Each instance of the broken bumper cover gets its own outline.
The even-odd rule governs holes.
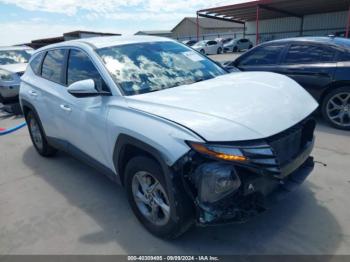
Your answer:
[[[248,174],[243,174],[251,177],[242,182],[242,186],[239,193],[238,192],[215,203],[198,203],[197,221],[199,225],[205,226],[228,223],[240,223],[246,221],[269,208],[274,202],[282,200],[288,193],[294,190],[305,181],[312,171],[314,167],[313,157],[308,157],[302,165],[287,176],[282,179],[277,179],[270,176],[259,176]]]

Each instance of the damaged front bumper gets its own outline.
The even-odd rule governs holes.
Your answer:
[[[273,202],[282,200],[287,194],[295,189],[304,182],[304,181],[311,173],[314,167],[314,162],[312,157],[308,157],[307,159],[299,168],[289,175],[282,179],[260,176],[252,176],[242,183],[242,188],[236,193],[213,204],[197,202],[197,220],[200,225],[212,225],[236,222],[244,222],[268,209]]]
[[[314,167],[314,159],[310,155],[314,145],[314,138],[315,120],[308,119],[281,133],[260,141],[250,141],[234,145],[250,160],[245,163],[238,163],[216,160],[202,155],[192,150],[178,162],[175,168],[181,175],[184,187],[195,204],[197,223],[203,226],[235,222],[245,222],[250,218],[266,210],[275,200],[279,200],[299,186],[310,174]]]

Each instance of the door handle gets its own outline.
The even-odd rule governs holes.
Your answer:
[[[31,96],[37,96],[38,95],[36,91],[32,90],[30,90],[29,93]]]
[[[67,112],[71,112],[73,110],[67,105],[61,104],[60,107],[61,109]]]

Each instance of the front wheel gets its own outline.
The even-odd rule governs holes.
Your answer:
[[[322,113],[325,120],[331,125],[336,128],[346,130],[350,130],[350,87],[341,87],[330,92],[324,99],[322,105]]]
[[[222,48],[220,46],[217,51],[217,54],[221,54],[222,52]]]
[[[236,46],[232,48],[234,49],[231,51],[235,53],[236,52],[238,52],[238,48]]]
[[[193,220],[185,210],[186,201],[176,200],[176,205],[170,200],[170,196],[175,190],[167,188],[163,172],[159,164],[151,158],[143,156],[139,156],[131,159],[127,164],[125,172],[126,177],[125,184],[129,202],[136,216],[146,229],[156,236],[164,238],[175,238],[188,230],[193,223]]]
[[[202,49],[200,51],[201,54],[205,55],[205,51],[206,50]]]

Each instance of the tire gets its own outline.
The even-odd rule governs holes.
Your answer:
[[[253,46],[254,45],[249,45],[248,49],[251,49]]]
[[[57,151],[57,150],[48,144],[46,136],[42,128],[41,122],[40,121],[38,117],[31,111],[29,111],[26,116],[26,120],[31,139],[33,144],[35,148],[39,154],[45,157],[50,157],[54,155]]]
[[[220,46],[217,50],[217,54],[221,54],[222,52],[222,48]]]
[[[175,198],[176,188],[171,189],[167,188],[165,178],[161,167],[156,161],[149,157],[145,156],[138,156],[131,159],[128,163],[125,170],[125,185],[129,203],[133,211],[137,218],[149,232],[158,237],[169,239],[173,239],[179,236],[188,230],[194,222],[192,213],[193,207],[187,209],[186,206],[190,201],[178,198],[176,198],[176,205],[172,202],[169,194],[173,194],[172,197]],[[156,180],[160,183],[153,189],[151,193],[144,194],[143,187],[139,181],[148,182],[148,185],[145,186],[146,192],[155,185]],[[152,201],[155,206],[160,203],[162,203],[162,207],[158,206],[155,213],[156,219],[153,219],[152,213],[153,215]],[[149,196],[153,194],[158,195],[155,197]],[[166,212],[167,208],[168,207],[169,213]],[[156,197],[159,200],[155,201]]]
[[[234,47],[233,48],[232,52],[238,52],[238,48],[236,46]]]
[[[201,54],[205,55],[206,54],[204,49],[201,49],[200,52]]]
[[[322,114],[325,120],[332,126],[339,129],[346,130],[350,130],[350,87],[341,87],[332,91],[323,98],[322,105]]]

